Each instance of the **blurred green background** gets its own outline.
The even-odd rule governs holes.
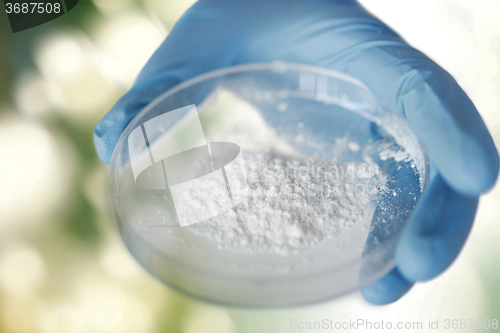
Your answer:
[[[52,22],[12,35],[2,4],[0,28],[0,332],[82,333],[87,332],[162,332],[177,333],[294,332],[289,321],[320,321],[324,318],[339,321],[361,318],[374,321],[422,321],[425,329],[429,320],[484,318],[500,318],[500,186],[496,187],[481,199],[475,225],[463,252],[450,269],[433,281],[418,284],[401,300],[389,306],[377,307],[365,303],[357,292],[316,306],[266,311],[224,308],[196,301],[172,291],[146,273],[133,259],[120,240],[107,207],[107,168],[98,160],[93,146],[92,127],[131,85],[139,70],[193,0],[81,0],[75,9]],[[469,1],[465,0],[362,0],[363,4],[402,35],[411,44],[424,52],[453,74],[475,103],[498,144],[500,139],[500,2],[496,0]]]

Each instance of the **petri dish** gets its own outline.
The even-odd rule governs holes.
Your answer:
[[[221,304],[254,307],[277,307],[299,305],[330,299],[373,283],[395,267],[394,254],[398,238],[428,182],[429,164],[426,150],[412,132],[406,121],[382,104],[366,86],[357,79],[332,70],[306,65],[276,62],[235,66],[213,71],[186,81],[167,91],[144,108],[127,126],[116,145],[110,164],[110,189],[112,209],[120,235],[130,252],[143,267],[166,284],[193,297]]]

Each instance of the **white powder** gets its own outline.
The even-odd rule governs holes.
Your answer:
[[[245,165],[248,187],[248,196],[240,204],[220,215],[186,227],[193,232],[213,240],[219,248],[240,253],[272,253],[287,255],[308,249],[324,239],[334,237],[363,217],[364,209],[372,198],[385,186],[386,178],[371,159],[366,159],[365,163],[349,163],[301,156],[291,144],[279,137],[274,129],[270,127],[254,107],[227,91],[219,90],[211,96],[198,108],[207,140],[211,142],[234,142],[241,148]],[[227,197],[226,191],[220,178],[217,184],[191,188],[185,195],[194,210],[201,206],[206,207],[207,201],[219,203],[215,198]],[[335,156],[342,156],[342,151],[348,148],[356,152],[360,145],[345,138],[337,140],[332,150]],[[278,112],[286,112],[288,107],[281,105]],[[298,128],[305,129],[304,123],[298,122]],[[300,133],[295,141],[305,140]]]
[[[318,243],[325,238],[333,237],[346,228],[351,226],[362,217],[364,209],[377,192],[385,185],[386,180],[375,163],[345,163],[320,159],[291,157],[274,152],[260,153],[245,151],[243,155],[245,162],[249,188],[248,197],[233,209],[219,216],[191,226],[192,231],[216,241],[220,248],[241,253],[274,253],[285,255],[304,250]],[[194,206],[205,199],[207,191],[203,188],[190,194]],[[223,196],[223,193],[211,193],[211,196]]]

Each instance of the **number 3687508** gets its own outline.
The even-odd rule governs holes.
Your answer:
[[[25,14],[30,13],[37,13],[41,14],[46,13],[61,13],[61,4],[57,3],[51,4],[53,3],[5,3],[7,14],[16,13],[14,14],[23,13]]]

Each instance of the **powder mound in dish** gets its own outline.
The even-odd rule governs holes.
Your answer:
[[[284,255],[295,253],[311,247],[326,238],[333,237],[363,217],[364,209],[379,191],[384,188],[387,178],[374,162],[360,163],[343,163],[338,161],[315,158],[302,158],[282,155],[272,151],[265,153],[258,153],[250,151],[243,152],[249,190],[247,198],[231,210],[221,215],[193,225],[188,228],[194,232],[217,242],[219,248],[240,253],[274,253]],[[200,199],[207,192],[199,190]]]

